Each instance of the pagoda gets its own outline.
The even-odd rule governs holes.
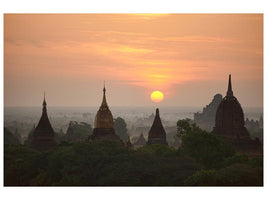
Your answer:
[[[262,148],[261,144],[260,144],[259,140],[251,140],[250,135],[245,126],[244,115],[243,110],[237,98],[233,95],[231,79],[231,75],[229,75],[228,88],[226,95],[218,106],[215,119],[215,126],[212,132],[220,137],[232,143],[236,148],[238,152],[254,153],[257,152],[261,154]]]
[[[44,96],[42,115],[36,128],[34,129],[32,141],[31,142],[31,146],[36,149],[43,150],[45,150],[55,145],[56,145],[55,138],[55,134],[53,129],[50,123],[47,113],[47,104],[45,98],[45,94]]]
[[[150,130],[148,134],[148,140],[147,145],[156,144],[161,144],[168,145],[167,141],[166,140],[166,133],[162,125],[162,124],[159,113],[159,109],[157,107],[156,112],[156,114],[154,120],[154,121]]]
[[[134,148],[136,149],[145,145],[146,143],[146,141],[142,132],[139,137],[135,143],[134,144]]]
[[[106,91],[105,86],[104,84],[103,92],[103,96],[102,103],[95,117],[93,133],[90,139],[95,140],[103,140],[118,141],[123,144],[123,143],[120,139],[115,133],[113,116],[107,104],[106,97]]]

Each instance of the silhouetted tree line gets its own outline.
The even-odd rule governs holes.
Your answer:
[[[75,143],[71,142],[73,139],[66,141],[47,151],[37,151],[24,145],[12,144],[5,144],[4,151],[4,184],[7,186],[36,185],[49,186],[51,185],[74,186],[158,186],[223,185],[229,186],[236,185],[263,185],[263,165],[262,158],[250,158],[246,155],[238,155],[232,145],[219,138],[215,135],[207,132],[201,129],[194,124],[189,123],[188,119],[177,121],[177,137],[181,137],[182,143],[178,150],[164,145],[146,145],[136,150],[123,147],[120,144],[106,141],[99,142],[95,141],[82,141]],[[73,123],[72,127],[78,126],[82,131],[85,127],[89,128],[86,124]],[[72,133],[68,137],[72,138]]]

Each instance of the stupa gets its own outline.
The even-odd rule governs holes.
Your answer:
[[[44,96],[42,115],[36,128],[34,129],[32,141],[31,142],[31,146],[36,149],[43,150],[45,150],[55,145],[56,145],[55,138],[55,134],[53,129],[50,123],[47,113],[47,104],[45,98],[45,94]]]
[[[249,137],[249,134],[245,126],[243,110],[239,102],[235,96],[233,94],[231,80],[231,75],[229,75],[228,89],[226,95],[221,102],[218,107],[216,113],[215,122],[215,126],[213,132],[221,136],[221,137],[230,138],[240,138]]]
[[[221,102],[218,107],[216,114],[215,122],[215,126],[212,132],[216,134],[220,137],[230,142],[235,146],[237,151],[239,152],[257,155],[262,155],[262,145],[258,139],[254,140],[250,139],[250,135],[245,126],[244,115],[243,110],[237,98],[233,95],[231,79],[231,75],[229,75],[228,89],[226,95]]]
[[[159,144],[168,145],[167,141],[166,140],[166,133],[162,125],[162,124],[159,113],[159,109],[157,107],[156,112],[156,114],[154,120],[154,121],[150,130],[148,134],[148,140],[147,145],[155,144]]]
[[[120,139],[115,133],[113,116],[107,104],[106,97],[106,91],[105,86],[104,84],[103,92],[103,96],[102,103],[95,117],[93,133],[90,139],[95,140],[105,140],[118,141],[122,143],[123,143]]]

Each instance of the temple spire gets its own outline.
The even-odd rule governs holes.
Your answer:
[[[159,109],[157,107],[156,112],[156,116],[160,117],[159,116]]]
[[[228,87],[227,96],[233,96],[232,86],[231,81],[231,73],[229,76],[229,80]]]
[[[47,105],[45,97],[45,92],[44,90],[44,94],[43,107],[43,114],[46,114],[47,111],[46,108]]]
[[[43,106],[46,106],[47,104],[45,98],[45,90],[44,93],[44,97]]]
[[[106,93],[105,82],[104,83],[103,94],[103,98],[102,102],[101,107],[109,107],[107,105],[105,93]]]

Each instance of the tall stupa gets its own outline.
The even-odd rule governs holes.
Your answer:
[[[107,104],[106,97],[106,89],[104,84],[103,92],[103,96],[102,103],[95,117],[93,133],[91,139],[94,140],[106,140],[117,141],[122,142],[119,137],[115,133],[114,124],[114,120],[111,112]]]

